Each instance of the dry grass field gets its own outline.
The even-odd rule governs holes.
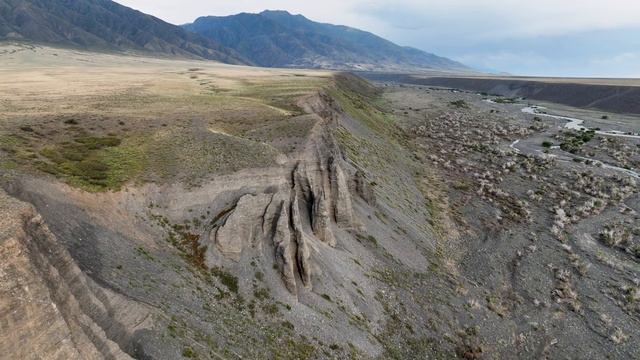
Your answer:
[[[269,129],[276,128],[285,138],[287,132],[306,131],[310,127],[303,120],[289,120],[302,113],[295,103],[297,99],[322,87],[330,75],[324,72],[272,70],[236,67],[208,62],[169,60],[90,53],[48,48],[5,45],[0,50],[0,133],[2,151],[9,155],[2,162],[2,168],[20,167],[40,170],[88,190],[116,189],[129,180],[161,181],[176,180],[193,183],[210,173],[224,173],[248,167],[271,164],[280,153],[289,151],[295,144],[285,144],[268,135]]]

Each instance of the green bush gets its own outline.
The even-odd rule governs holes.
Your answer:
[[[186,358],[195,358],[196,356],[196,354],[194,350],[189,346],[188,346],[184,348],[182,352],[182,356]]]
[[[107,172],[109,168],[107,165],[97,160],[91,160],[87,159],[79,162],[77,166],[77,171],[76,175],[91,179],[92,180],[105,180],[108,176]]]
[[[238,293],[239,288],[238,283],[238,278],[231,274],[227,272],[223,269],[218,267],[211,268],[211,272],[214,276],[218,277],[222,284],[227,287],[230,291],[234,293]]]

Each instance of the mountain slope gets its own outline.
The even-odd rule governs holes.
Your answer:
[[[109,0],[0,0],[0,40],[14,39],[96,50],[130,50],[205,59],[217,60],[229,63],[248,63],[234,51],[205,38],[151,16],[118,4]]]
[[[183,25],[186,29],[200,34],[225,46],[232,47],[245,57],[258,65],[273,67],[309,67],[313,68],[370,70],[411,69],[468,70],[463,64],[416,49],[407,47],[402,47],[371,33],[348,27],[314,22],[301,15],[292,15],[285,11],[266,11],[259,14],[242,13],[237,15],[222,17],[211,16],[198,18],[194,23]]]

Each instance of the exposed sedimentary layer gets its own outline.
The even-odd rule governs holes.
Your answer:
[[[136,303],[97,285],[80,270],[71,256],[50,231],[40,215],[30,206],[10,198],[3,191],[0,196],[3,217],[0,238],[0,251],[2,258],[8,260],[0,265],[1,288],[0,309],[4,329],[12,329],[0,339],[0,352],[8,358],[25,358],[72,359],[104,358],[109,359],[128,359],[135,351],[134,332],[151,326],[148,310]]]

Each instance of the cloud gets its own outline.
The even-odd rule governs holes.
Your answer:
[[[553,63],[549,58],[537,53],[533,51],[517,52],[512,52],[503,50],[494,53],[482,52],[465,54],[457,57],[459,60],[466,63],[472,63],[482,68],[493,69],[502,69],[512,67],[513,64],[517,64],[521,67],[539,67],[551,65]]]
[[[596,58],[593,62],[598,65],[614,66],[628,63],[632,62],[640,64],[640,52],[627,52],[604,58]]]
[[[469,36],[494,38],[553,35],[599,29],[611,29],[623,27],[640,26],[640,2],[632,0],[583,0],[579,2],[563,0],[512,1],[498,0],[399,0],[394,2],[378,1],[371,3],[360,3],[359,11],[393,27],[404,28],[408,22],[414,28],[417,24],[421,24],[420,29],[441,33],[446,29],[450,30],[463,29],[467,31]]]

